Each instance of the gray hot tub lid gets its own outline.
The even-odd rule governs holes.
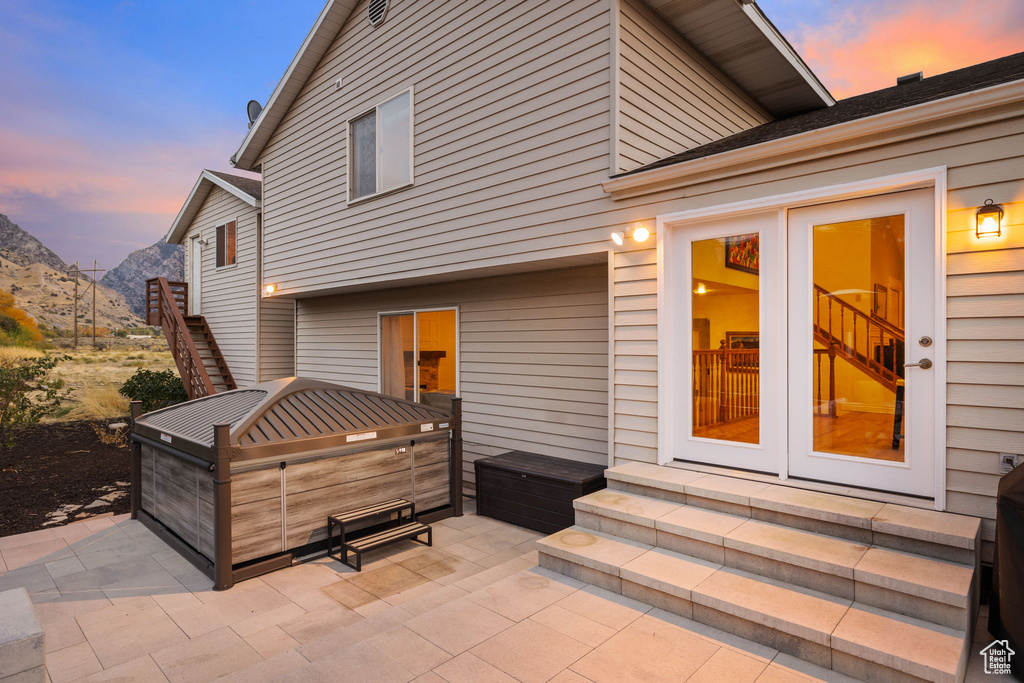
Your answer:
[[[281,456],[331,448],[345,448],[394,438],[447,430],[452,416],[448,411],[403,399],[314,379],[293,377],[259,384],[252,387],[207,396],[146,414],[136,421],[135,433],[207,459],[213,444],[214,424],[230,424],[230,445],[233,459],[250,459]]]

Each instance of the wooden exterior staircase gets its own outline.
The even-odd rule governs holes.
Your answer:
[[[227,363],[205,318],[200,315],[186,315],[188,296],[188,284],[184,282],[170,282],[165,278],[159,277],[146,280],[146,325],[162,327],[173,357],[190,399],[194,399],[238,388]]]

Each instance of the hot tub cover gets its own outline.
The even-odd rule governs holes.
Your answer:
[[[209,460],[213,444],[214,424],[230,423],[231,460],[247,460],[342,448],[401,437],[449,430],[452,414],[442,409],[373,392],[308,378],[291,377],[236,390],[211,395],[145,414],[135,422],[134,433],[171,447]]]

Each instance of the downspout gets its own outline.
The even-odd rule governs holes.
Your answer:
[[[230,471],[230,424],[214,424],[214,442],[213,446],[214,468],[214,587],[217,591],[230,589],[234,584],[232,560],[231,488]]]

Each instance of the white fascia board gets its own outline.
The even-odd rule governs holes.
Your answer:
[[[802,160],[870,147],[888,145],[897,141],[1021,115],[1019,111],[994,112],[991,116],[967,121],[959,118],[940,127],[923,130],[919,128],[899,136],[900,129],[979,112],[1024,100],[1024,79],[929,102],[708,156],[605,181],[601,187],[616,198],[630,197],[687,185],[698,175],[700,183],[796,162],[788,155],[816,150],[816,154],[809,155]],[[875,136],[881,133],[894,133],[886,139],[871,138],[858,146],[854,144],[857,139]],[[836,152],[835,146],[845,143],[846,147]]]
[[[165,242],[175,244],[179,243],[211,190],[216,185],[257,210],[261,208],[260,200],[243,191],[232,184],[204,169],[164,238]]]
[[[771,43],[801,77],[815,92],[827,106],[833,106],[837,102],[805,62],[754,2],[741,2],[740,7],[751,21]]]
[[[248,131],[239,148],[229,161],[233,166],[251,171],[258,156],[279,122],[286,112],[355,7],[355,0],[328,0],[258,117]],[[336,20],[330,20],[336,10],[342,13]],[[310,48],[317,45],[317,53],[313,55]],[[263,130],[267,126],[271,126],[270,130]],[[323,35],[326,31],[332,35]]]

